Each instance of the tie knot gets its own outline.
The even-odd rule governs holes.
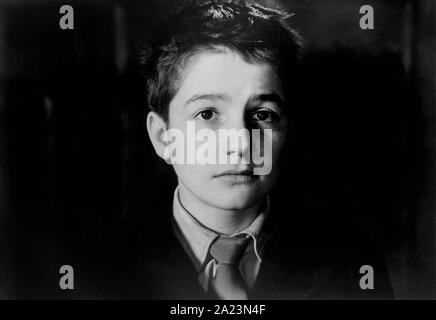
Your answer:
[[[243,254],[251,238],[245,237],[230,237],[220,236],[211,246],[210,253],[215,260],[220,264],[239,264]]]

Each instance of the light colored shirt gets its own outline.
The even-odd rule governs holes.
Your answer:
[[[204,226],[189,213],[183,206],[180,200],[177,187],[174,194],[173,208],[174,226],[177,237],[197,270],[199,281],[204,290],[208,290],[210,280],[216,275],[216,261],[209,253],[210,246],[220,234],[213,231]],[[262,252],[265,238],[262,233],[262,228],[268,213],[269,206],[267,198],[267,203],[264,210],[260,212],[251,224],[246,228],[229,236],[236,236],[245,235],[252,238],[245,251],[240,263],[240,270],[242,277],[251,290],[256,280],[262,260]]]

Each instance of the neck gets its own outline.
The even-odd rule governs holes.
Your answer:
[[[199,222],[204,226],[220,234],[229,235],[233,234],[246,228],[252,223],[260,212],[262,203],[260,202],[251,207],[238,210],[228,210],[215,207],[210,205],[199,199],[186,188],[183,184],[179,183],[179,199],[184,208]]]

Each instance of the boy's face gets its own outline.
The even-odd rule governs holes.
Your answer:
[[[248,208],[263,200],[273,186],[277,176],[278,159],[286,137],[288,121],[283,104],[284,99],[281,81],[273,67],[267,64],[246,63],[237,53],[227,50],[221,53],[205,52],[195,57],[182,73],[179,88],[169,107],[168,128],[181,130],[187,136],[187,121],[195,121],[195,131],[206,128],[218,133],[219,129],[249,129],[260,129],[262,138],[253,145],[249,135],[245,136],[246,144],[238,144],[237,148],[229,148],[221,157],[230,157],[231,153],[250,164],[242,164],[242,160],[235,164],[172,164],[178,177],[180,188],[208,205],[225,210],[239,210]],[[272,152],[264,152],[263,166],[268,166],[272,169],[268,175],[253,175],[254,162],[250,160],[250,146],[258,151],[272,150]],[[217,148],[217,153],[223,152]],[[263,146],[264,143],[271,146]],[[218,141],[217,145],[223,142]]]

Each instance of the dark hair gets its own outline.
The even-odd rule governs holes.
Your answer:
[[[217,50],[221,47],[225,47],[240,54],[248,62],[258,62],[270,64],[276,68],[283,82],[289,87],[289,81],[295,74],[301,55],[301,47],[299,35],[287,25],[286,20],[292,15],[281,11],[265,7],[255,3],[233,0],[211,0],[207,1],[193,1],[181,8],[167,20],[160,25],[153,39],[141,52],[141,62],[147,81],[147,97],[148,107],[163,117],[168,122],[168,107],[177,90],[176,83],[188,60],[197,54],[209,50]]]

